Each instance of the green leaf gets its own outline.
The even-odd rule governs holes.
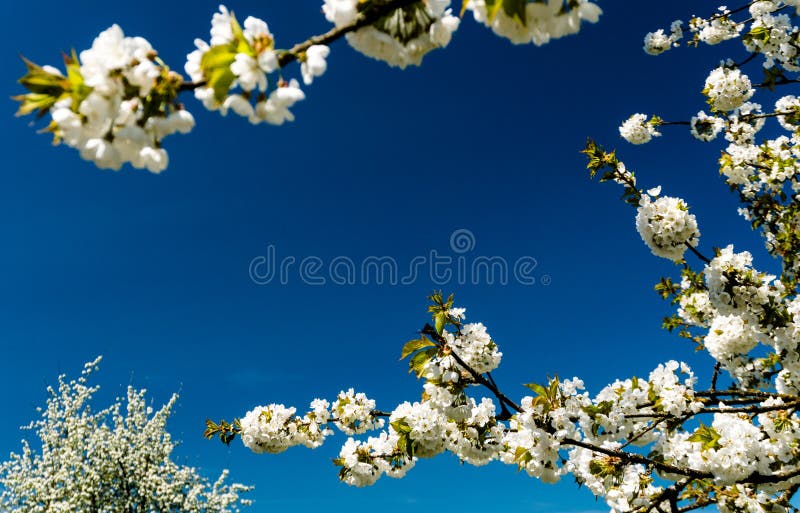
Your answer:
[[[232,84],[236,77],[230,69],[230,65],[235,61],[236,51],[234,45],[222,45],[212,47],[205,53],[201,59],[201,68],[206,79],[207,85],[214,90],[214,96],[218,103],[222,103],[226,98]]]
[[[434,318],[435,324],[435,328],[437,333],[441,334],[447,321],[447,313],[443,311],[436,314]]]
[[[417,377],[421,377],[423,371],[425,366],[430,360],[436,356],[438,352],[438,348],[434,347],[431,347],[418,352],[409,360],[409,372],[416,372]]]
[[[533,391],[539,396],[543,397],[547,397],[547,389],[541,385],[540,385],[536,383],[529,383],[523,385]]]
[[[613,406],[613,401],[603,401],[596,405],[590,405],[583,407],[583,411],[588,414],[591,419],[595,419],[598,414],[608,415],[610,413]]]
[[[29,94],[16,96],[12,97],[13,100],[20,102],[20,105],[15,115],[20,116],[27,115],[37,110],[40,117],[47,112],[58,99],[55,97],[48,94],[30,93]]]
[[[408,425],[404,418],[390,423],[391,427],[398,433],[403,434],[407,434],[412,432],[412,428]]]
[[[421,338],[408,341],[403,347],[401,351],[401,355],[400,360],[402,360],[413,353],[423,348],[435,346],[435,343],[430,340],[427,337],[423,336]]]
[[[689,441],[702,443],[702,448],[705,450],[722,448],[719,443],[720,435],[713,427],[707,426],[701,423],[700,427],[688,439]]]

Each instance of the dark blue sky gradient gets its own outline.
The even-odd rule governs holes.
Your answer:
[[[359,491],[338,483],[330,459],[337,456],[341,435],[314,452],[299,447],[274,457],[252,455],[237,442],[229,449],[201,438],[205,417],[232,418],[259,404],[282,402],[303,408],[316,396],[331,398],[341,389],[355,385],[388,410],[401,401],[418,399],[421,388],[397,359],[400,348],[427,320],[425,296],[436,287],[455,292],[469,319],[485,323],[506,357],[495,377],[512,396],[523,396],[522,383],[579,374],[593,391],[620,376],[643,375],[667,358],[687,360],[706,377],[711,363],[686,342],[659,329],[661,318],[671,311],[651,289],[660,276],[677,272],[676,266],[650,255],[634,228],[634,210],[618,202],[619,188],[590,182],[580,150],[587,136],[615,148],[645,186],[664,185],[663,194],[685,197],[699,219],[703,251],[732,242],[753,251],[761,268],[773,269],[758,238],[736,214],[736,199],[723,184],[714,165],[722,144],[695,142],[684,127],[664,128],[665,136],[644,147],[629,146],[617,136],[618,123],[634,112],[656,113],[667,119],[687,119],[704,105],[700,92],[705,77],[723,55],[743,56],[740,47],[680,49],[654,59],[641,52],[643,35],[676,19],[713,12],[717,4],[687,1],[636,3],[608,0],[600,23],[543,47],[514,46],[466,18],[448,49],[429,54],[422,68],[400,71],[363,57],[340,42],[332,48],[328,73],[305,90],[308,98],[294,109],[298,121],[283,127],[251,126],[241,119],[206,112],[190,97],[185,101],[199,124],[191,135],[167,138],[170,166],[160,177],[126,167],[119,173],[97,170],[67,147],[55,147],[25,119],[14,119],[15,103],[0,102],[3,131],[0,150],[7,160],[1,182],[0,323],[2,327],[0,455],[20,448],[18,426],[29,422],[59,372],[77,375],[83,363],[102,353],[100,406],[130,384],[147,388],[158,405],[179,389],[182,397],[169,429],[183,442],[177,457],[212,474],[228,466],[235,480],[256,485],[254,512],[289,507],[296,511],[437,511],[441,508],[566,513],[608,510],[568,480],[557,487],[541,485],[501,463],[478,469],[460,465],[452,455],[422,462],[402,481],[383,479],[373,488]],[[7,4],[1,75],[7,97],[22,92],[14,82],[24,71],[18,52],[40,64],[58,64],[60,50],[88,48],[96,34],[117,21],[127,34],[148,37],[165,61],[180,71],[195,36],[206,39],[215,2],[104,2],[43,2]],[[550,276],[550,285],[435,284],[427,277],[408,285],[308,286],[294,275],[287,285],[255,285],[248,276],[248,263],[274,245],[280,258],[393,256],[403,266],[432,250],[450,256],[449,234],[462,227],[474,233],[477,246],[466,256],[535,257],[535,277]],[[240,1],[228,4],[242,19],[251,14],[266,19],[282,48],[328,28],[317,0],[288,2]]]

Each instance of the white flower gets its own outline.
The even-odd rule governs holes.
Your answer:
[[[327,20],[338,27],[350,24],[354,22],[358,13],[357,8],[358,4],[358,0],[325,0],[322,9]]]
[[[239,84],[244,91],[251,91],[257,87],[259,91],[265,91],[267,87],[267,77],[261,69],[256,59],[251,56],[243,53],[236,54],[234,62],[230,64],[230,69],[237,78]]]
[[[292,79],[288,84],[283,84],[276,89],[272,91],[268,99],[257,103],[254,114],[250,119],[255,122],[262,121],[275,125],[282,125],[285,121],[294,121],[294,116],[289,109],[297,102],[303,100],[305,96],[296,80]]]
[[[233,41],[232,18],[231,14],[224,5],[219,5],[219,12],[215,13],[212,18],[211,39],[210,46],[216,46],[228,44]]]
[[[244,97],[238,94],[233,94],[228,96],[220,108],[220,112],[224,117],[228,112],[230,110],[243,117],[250,118],[254,113],[254,109],[251,103]]]
[[[330,52],[329,47],[324,45],[312,45],[306,52],[305,60],[301,64],[301,71],[304,83],[309,86],[313,81],[314,77],[322,76],[325,72],[327,68],[326,59]]]

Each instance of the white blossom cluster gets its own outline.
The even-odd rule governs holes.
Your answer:
[[[365,55],[397,67],[404,68],[410,65],[421,65],[423,57],[434,49],[446,47],[449,43],[460,22],[459,18],[453,15],[450,6],[450,0],[421,0],[420,2],[400,9],[371,25],[350,33],[346,37],[349,45]],[[355,21],[362,9],[372,8],[372,3],[355,0],[324,0],[323,9],[326,19],[338,27],[349,25]]]
[[[708,142],[715,139],[725,127],[725,119],[713,115],[709,116],[704,111],[699,111],[696,116],[693,116],[690,121],[690,129],[691,133],[695,138],[704,142]]]
[[[703,91],[712,110],[718,112],[724,112],[731,111],[740,107],[748,100],[752,97],[755,92],[747,75],[744,74],[738,69],[725,66],[720,66],[711,71],[705,82],[705,87]]]
[[[456,356],[462,360],[466,366],[472,369],[479,374],[492,371],[500,364],[502,357],[497,345],[490,337],[484,325],[480,323],[471,323],[463,325],[457,334],[445,330],[442,334],[446,346],[443,352],[432,359],[425,365],[423,375],[426,379],[454,390],[459,390],[464,380],[470,381],[468,370],[457,361]],[[437,392],[431,392],[439,403],[452,405],[453,396],[444,390]]]
[[[552,40],[579,32],[582,22],[596,23],[603,12],[598,5],[588,0],[576,0],[567,2],[560,0],[544,2],[514,2],[522,5],[523,13],[515,14],[507,12],[504,5],[496,9],[494,16],[490,16],[488,2],[484,0],[469,0],[466,5],[467,9],[472,11],[475,20],[492,29],[496,34],[506,38],[515,44],[533,43],[538,46],[545,44]]]
[[[666,34],[663,29],[659,29],[655,32],[647,33],[644,39],[644,44],[643,48],[646,53],[650,55],[658,55],[678,45],[683,36],[682,23],[680,20],[675,20],[671,25],[669,34]]]
[[[636,218],[636,228],[643,240],[654,255],[676,261],[682,260],[688,245],[694,247],[699,243],[700,232],[694,215],[689,213],[687,204],[681,199],[665,196],[658,196],[660,188],[641,195]]]
[[[336,426],[345,433],[349,435],[360,434],[370,430],[379,429],[383,426],[383,419],[374,417],[372,413],[375,409],[376,404],[374,400],[370,399],[363,393],[356,393],[352,387],[346,391],[340,392],[332,406],[332,413],[335,418]]]
[[[738,37],[743,29],[743,24],[735,22],[730,16],[730,10],[725,7],[719,7],[719,13],[707,19],[696,17],[692,18],[689,23],[690,31],[694,34],[698,41],[711,45],[715,45],[727,40]]]
[[[188,55],[185,70],[195,84],[206,84],[194,89],[195,96],[208,110],[218,110],[223,116],[231,112],[243,117],[253,124],[265,122],[272,125],[281,125],[295,118],[290,109],[298,102],[306,98],[297,80],[275,80],[272,88],[268,77],[280,69],[279,58],[274,46],[274,37],[265,21],[251,16],[247,17],[241,27],[233,14],[224,5],[220,5],[219,11],[212,16],[210,44],[200,39],[195,40],[196,49]],[[306,84],[310,84],[314,77],[322,75],[327,68],[326,59],[330,51],[326,46],[314,45],[306,51],[301,68],[301,73]]]
[[[769,449],[769,444],[765,442],[765,432],[751,421],[731,414],[714,414],[711,427],[719,439],[703,448],[703,442],[691,441],[689,433],[662,439],[657,449],[671,461],[697,470],[711,472],[717,484],[732,484],[756,472],[769,475],[773,454]]]
[[[677,319],[687,327],[701,328],[700,333],[694,338],[730,376],[735,386],[744,389],[751,388],[773,390],[782,394],[797,394],[800,390],[800,328],[799,303],[782,279],[770,274],[757,271],[752,266],[752,256],[748,251],[736,252],[731,245],[717,251],[716,255],[693,280],[685,274],[676,297],[678,306]]]
[[[73,90],[58,97],[50,110],[52,121],[49,130],[53,132],[56,140],[79,150],[81,157],[92,162],[100,168],[118,170],[125,164],[159,173],[167,167],[168,155],[161,145],[162,139],[174,133],[189,133],[195,125],[194,116],[175,102],[174,86],[181,79],[162,65],[150,43],[142,37],[126,37],[118,25],[114,25],[96,37],[90,49],[81,52],[68,78],[55,68],[48,66],[42,69],[54,80],[67,80]]]
[[[719,251],[718,255],[707,265],[704,273],[711,302],[715,309],[722,314],[745,314],[758,316],[762,314],[766,306],[780,301],[784,291],[782,283],[774,276],[756,271],[752,266],[752,255],[746,251],[738,253],[734,252],[733,245],[729,245]]]
[[[303,445],[312,449],[322,445],[326,436],[331,434],[331,430],[325,426],[330,418],[329,404],[326,400],[315,399],[310,405],[311,411],[303,417],[296,416],[294,407],[286,407],[280,404],[273,404],[257,407],[247,413],[241,420],[241,437],[244,445],[254,452],[259,453],[280,453],[293,446]]]
[[[128,387],[125,399],[120,398],[107,408],[95,411],[90,405],[98,387],[88,385],[88,379],[99,363],[99,359],[86,365],[80,378],[68,381],[60,375],[57,387],[47,389],[50,395],[39,419],[28,426],[41,441],[41,449],[24,440],[21,453],[12,453],[10,459],[0,464],[0,510],[10,513],[33,513],[111,511],[171,511],[217,513],[234,513],[250,502],[239,495],[251,488],[238,484],[226,484],[228,473],[224,471],[213,484],[201,476],[195,468],[179,465],[172,458],[176,443],[166,430],[166,423],[178,398],[174,395],[164,406],[155,411],[150,407],[144,391]]]
[[[778,352],[793,353],[799,340],[793,330],[776,326],[776,316],[782,311],[789,311],[789,306],[782,305],[786,292],[785,286],[776,276],[756,271],[752,266],[752,255],[748,252],[735,252],[731,244],[722,250],[704,267],[700,286],[683,277],[677,299],[678,307],[678,316],[685,325],[707,329],[702,339],[703,345],[710,355],[743,384],[762,379],[758,374],[768,369],[762,368],[763,362],[750,358],[749,354],[760,342]],[[790,357],[785,363],[792,363]]]
[[[705,347],[716,360],[722,362],[728,362],[741,355],[746,354],[758,344],[758,331],[748,321],[745,317],[734,314],[728,315],[717,315],[711,323],[708,334],[704,340]]]
[[[621,466],[618,470],[615,466],[616,462],[613,458],[598,458],[597,454],[591,450],[580,448],[574,448],[570,454],[568,468],[580,484],[586,486],[594,494],[605,499],[608,506],[614,511],[633,511],[638,508],[647,507],[651,500],[661,492],[661,487],[653,486],[653,479],[649,475],[644,465],[638,464]],[[601,445],[601,449],[612,450],[620,450],[622,443],[605,441]],[[602,466],[607,466],[611,468],[607,470]]]
[[[367,431],[382,428],[384,420],[374,416],[375,402],[362,393],[356,393],[352,388],[340,392],[332,404],[323,399],[314,399],[310,404],[310,410],[303,416],[296,415],[296,408],[278,404],[272,404],[256,407],[239,420],[241,438],[245,446],[257,453],[280,453],[293,446],[301,445],[311,448],[319,447],[333,432],[328,425],[332,423],[341,431],[349,435],[365,433]]]
[[[444,451],[446,447],[445,430],[445,425],[448,421],[445,416],[428,402],[404,402],[397,406],[391,414],[389,421],[394,430],[398,430],[398,424],[407,426],[409,438],[414,441],[414,455],[423,458],[429,458],[435,456]]]
[[[645,114],[638,113],[630,116],[619,128],[620,135],[628,142],[632,144],[639,145],[648,143],[653,137],[657,137],[661,135],[656,128],[660,122],[655,116],[650,121]]]
[[[780,125],[786,130],[792,132],[796,132],[800,126],[800,99],[793,95],[786,95],[777,100],[775,104],[775,112],[780,114],[777,118]]]
[[[488,398],[482,398],[480,403],[476,403],[475,399],[469,398],[469,414],[465,419],[456,418],[446,424],[445,431],[447,449],[458,456],[460,460],[475,466],[483,466],[500,457],[499,452],[505,433],[505,426],[495,420],[495,404]]]
[[[750,25],[750,30],[747,36],[743,38],[744,47],[750,52],[759,53],[765,57],[764,68],[770,68],[777,64],[788,71],[800,71],[798,63],[798,44],[799,38],[797,30],[788,14],[784,13],[777,13],[783,6],[784,2],[770,1],[757,1],[752,4],[749,10],[753,20]]]
[[[391,434],[383,432],[377,437],[370,437],[365,441],[356,440],[349,438],[340,450],[338,462],[341,466],[340,475],[341,480],[349,485],[360,487],[372,485],[383,475],[395,478],[402,478],[415,464],[415,460],[399,453],[398,445],[400,437],[395,433]]]
[[[681,294],[679,300],[678,316],[688,325],[702,327],[709,327],[711,321],[716,315],[716,311],[712,305],[707,290],[693,291]],[[689,289],[690,285],[684,280],[681,285],[682,289]]]
[[[761,109],[761,105],[751,102],[746,102],[729,114],[725,131],[725,139],[730,142],[738,144],[750,144],[754,142],[757,134],[764,126],[766,120]]]

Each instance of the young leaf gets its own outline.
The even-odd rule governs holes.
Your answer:
[[[421,338],[408,341],[403,347],[401,351],[401,355],[400,360],[404,359],[413,353],[423,348],[435,346],[436,344],[423,335]]]

